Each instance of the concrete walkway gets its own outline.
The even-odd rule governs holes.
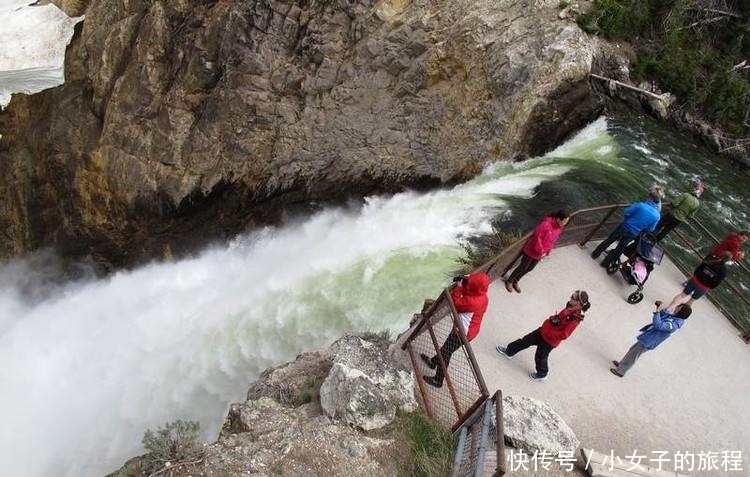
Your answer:
[[[655,300],[670,301],[680,290],[685,277],[667,258],[653,272],[645,285],[643,302],[633,306],[624,300],[636,287],[627,284],[619,273],[610,276],[588,255],[593,247],[590,243],[587,250],[575,245],[556,249],[519,283],[523,293],[508,293],[500,279],[491,284],[490,305],[481,332],[472,345],[491,395],[498,388],[506,395],[525,395],[548,402],[575,431],[583,447],[625,458],[635,454],[645,456],[642,465],[656,466],[648,459],[661,459],[663,468],[672,469],[677,453],[692,453],[695,457],[694,470],[676,469],[682,474],[694,476],[750,476],[750,347],[738,337],[739,333],[707,299],[698,300],[685,326],[658,348],[643,355],[625,378],[618,378],[610,373],[610,360],[619,360],[634,342],[639,328],[650,322]],[[549,379],[542,382],[532,382],[527,374],[534,369],[534,348],[522,351],[510,361],[496,354],[495,345],[504,345],[538,327],[547,316],[563,308],[570,294],[578,288],[588,291],[592,304],[585,320],[571,337],[551,353]],[[698,456],[710,452],[718,454],[714,464],[720,469],[704,470],[708,466]],[[722,460],[724,452],[730,459],[729,464]]]

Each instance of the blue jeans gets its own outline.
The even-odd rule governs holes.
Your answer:
[[[618,241],[617,246],[611,251],[607,255],[601,265],[605,267],[611,263],[619,259],[624,250],[636,237],[636,235],[631,233],[623,228],[623,224],[621,224],[612,231],[610,235],[595,248],[591,255],[595,259],[614,242]]]

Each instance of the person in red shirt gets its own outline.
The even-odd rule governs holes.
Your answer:
[[[459,322],[467,340],[471,341],[478,335],[484,315],[487,309],[489,300],[487,295],[490,279],[487,274],[479,272],[463,277],[457,277],[459,284],[452,289],[451,295],[455,308],[459,315]],[[452,354],[463,345],[459,330],[454,327],[441,348],[441,353],[446,369],[449,365]],[[431,370],[437,368],[435,376],[423,376],[424,381],[435,387],[441,387],[444,379],[443,369],[439,364],[439,359],[437,355],[430,358],[424,354],[419,355]]]
[[[724,251],[728,251],[732,253],[732,260],[737,261],[742,260],[746,256],[744,252],[740,250],[740,246],[744,244],[750,237],[750,231],[744,230],[735,233],[731,233],[710,252],[706,258],[718,258]]]
[[[521,292],[518,282],[524,275],[533,270],[540,260],[548,255],[551,251],[570,218],[570,214],[564,210],[559,210],[547,216],[538,224],[533,233],[527,240],[523,247],[519,264],[508,277],[505,282],[506,291],[511,292],[514,290],[519,293]]]
[[[536,371],[529,374],[530,379],[539,381],[547,379],[548,371],[548,357],[551,351],[563,341],[571,336],[573,332],[584,319],[584,313],[591,307],[587,291],[577,290],[571,296],[564,309],[546,319],[541,327],[529,333],[525,336],[510,343],[506,347],[496,346],[496,352],[510,360],[516,353],[532,346],[536,346],[535,359]]]

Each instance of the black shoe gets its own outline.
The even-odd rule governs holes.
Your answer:
[[[432,386],[439,388],[441,388],[443,384],[442,380],[439,379],[434,376],[430,376],[424,375],[423,377],[424,381]]]
[[[591,256],[592,259],[597,260],[599,258],[599,254],[595,254],[593,251],[590,256]]]
[[[625,376],[619,372],[616,368],[610,368],[610,372],[616,376],[622,378]]]
[[[658,300],[654,302],[654,304],[657,308],[662,305],[662,301]]]
[[[435,369],[437,365],[434,361],[425,354],[424,353],[420,353],[420,357],[425,364],[431,369]]]
[[[610,362],[616,367],[619,367],[619,361],[614,360]]]

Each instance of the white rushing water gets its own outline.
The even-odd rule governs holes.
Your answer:
[[[388,197],[370,197],[362,207],[330,209],[282,228],[269,228],[206,251],[195,258],[118,273],[106,279],[74,282],[38,294],[29,288],[30,275],[39,275],[38,258],[27,258],[0,267],[0,423],[0,456],[6,476],[33,477],[56,475],[75,477],[100,476],[122,465],[126,459],[141,452],[142,433],[179,418],[200,421],[204,440],[214,440],[230,402],[243,400],[249,384],[266,368],[292,359],[300,352],[325,346],[349,330],[403,330],[425,297],[435,296],[445,286],[461,252],[459,239],[491,231],[490,218],[508,207],[502,197],[527,197],[540,182],[558,177],[572,166],[567,163],[541,159],[520,165],[495,165],[471,182],[456,187],[423,194],[407,192]],[[604,133],[605,123],[600,119],[565,147]]]

